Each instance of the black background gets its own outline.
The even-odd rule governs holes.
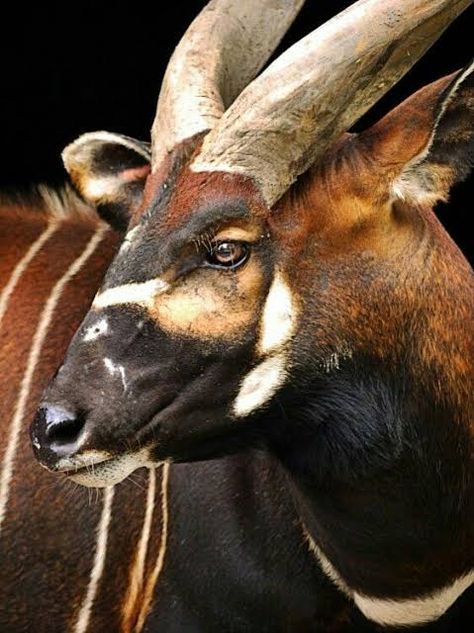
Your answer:
[[[74,3],[43,1],[30,6],[20,2],[3,6],[1,48],[2,84],[0,98],[2,137],[2,160],[0,172],[0,188],[26,189],[36,182],[60,183],[66,178],[59,156],[64,146],[83,132],[104,129],[148,140],[158,92],[166,62],[183,32],[205,2],[201,0],[177,0],[165,2],[78,0]],[[356,129],[365,127],[418,88],[467,64],[472,58],[474,30],[474,7],[470,7],[449,29],[425,57],[388,95],[359,122]],[[437,212],[450,233],[472,261],[474,253],[472,234],[468,226],[472,215],[473,176],[455,189],[449,206],[440,205]],[[351,3],[347,0],[307,0],[304,8],[278,50],[279,52]]]

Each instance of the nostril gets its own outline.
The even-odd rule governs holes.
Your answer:
[[[73,413],[61,407],[53,405],[46,405],[39,410],[37,420],[40,430],[40,436],[42,435],[44,439],[44,443],[52,448],[55,446],[73,445],[77,442],[80,434],[85,425],[86,417],[83,412]]]
[[[35,456],[42,465],[51,470],[55,470],[59,460],[63,458],[69,458],[80,451],[85,435],[87,415],[83,412],[74,413],[60,406],[44,403],[37,412],[30,429],[30,436]]]
[[[84,415],[80,415],[74,418],[68,418],[56,419],[48,424],[46,425],[45,436],[51,444],[70,444],[75,443],[84,426],[85,420]]]

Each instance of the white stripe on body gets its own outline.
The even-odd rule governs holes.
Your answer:
[[[10,299],[21,277],[31,262],[45,244],[57,229],[59,225],[58,221],[50,220],[49,224],[36,240],[32,243],[24,255],[19,261],[12,272],[8,282],[5,286],[0,294],[0,327],[8,306]]]
[[[94,559],[86,594],[80,608],[73,633],[86,633],[88,628],[93,605],[97,592],[98,587],[103,571],[106,557],[109,528],[111,519],[112,505],[114,494],[114,487],[109,487],[104,490],[102,511],[97,530],[97,538]]]
[[[123,631],[130,631],[133,624],[131,619],[137,611],[137,601],[140,593],[143,589],[146,557],[147,556],[155,504],[156,482],[156,473],[154,468],[150,468],[149,473],[146,506],[142,530],[138,544],[135,557],[132,563],[129,578],[129,587],[122,611],[123,615],[122,628]]]
[[[159,549],[155,565],[147,580],[143,594],[143,600],[136,626],[133,633],[140,633],[142,630],[151,607],[154,594],[155,587],[163,568],[166,554],[168,541],[169,519],[168,496],[170,462],[165,462],[162,467],[161,503],[162,523],[161,536]]]
[[[39,319],[39,323],[34,335],[21,385],[9,431],[8,439],[0,476],[0,533],[5,516],[10,492],[10,486],[13,473],[14,463],[22,423],[35,371],[44,342],[55,310],[66,285],[81,269],[96,249],[108,228],[100,227],[93,235],[82,252],[54,285]]]

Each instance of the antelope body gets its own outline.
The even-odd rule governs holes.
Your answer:
[[[126,237],[44,397],[31,430],[34,452],[44,467],[87,486],[106,486],[96,550],[105,555],[104,534],[117,484],[137,468],[161,466],[160,525],[155,534],[150,524],[157,483],[150,470],[141,536],[137,536],[118,630],[225,630],[248,631],[361,630],[377,626],[436,626],[455,631],[472,614],[474,469],[472,454],[474,273],[436,219],[431,209],[469,169],[473,151],[473,69],[472,65],[421,90],[368,131],[355,135],[345,131],[388,89],[470,1],[363,0],[294,46],[252,82],[302,3],[215,0],[199,15],[172,56],[160,95],[151,146],[106,132],[84,135],[65,150],[64,161],[77,188]],[[149,562],[148,547],[155,547],[155,562]],[[117,565],[127,558],[112,549]]]
[[[0,247],[2,255],[0,274],[1,417],[0,558],[0,630],[4,633],[72,633],[125,631],[249,630],[258,624],[259,630],[312,630],[315,623],[324,629],[351,630],[360,617],[344,596],[340,596],[314,562],[284,486],[284,475],[273,459],[257,453],[202,463],[144,470],[98,496],[79,486],[72,487],[43,469],[35,468],[26,430],[42,391],[63,357],[69,341],[87,309],[116,248],[118,237],[93,211],[71,193],[61,195],[46,191],[27,200],[3,200],[0,210]],[[222,576],[228,574],[229,567],[239,571],[223,586]],[[276,488],[269,497],[268,483]],[[274,525],[283,526],[275,535]],[[255,481],[250,489],[245,482]]]

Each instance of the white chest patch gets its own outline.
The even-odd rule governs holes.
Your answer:
[[[84,335],[83,340],[84,342],[88,342],[93,341],[104,335],[108,333],[109,329],[108,322],[106,318],[101,318],[92,325],[88,327]]]
[[[241,384],[240,390],[233,404],[233,413],[238,417],[243,417],[265,404],[274,394],[285,379],[286,371],[286,360],[284,354],[280,354],[275,356],[270,357],[263,361],[246,375]]]
[[[281,347],[289,340],[295,331],[296,321],[296,309],[290,288],[280,273],[276,273],[267,297],[261,322],[261,327],[260,338],[258,344],[258,351],[263,355]]]

